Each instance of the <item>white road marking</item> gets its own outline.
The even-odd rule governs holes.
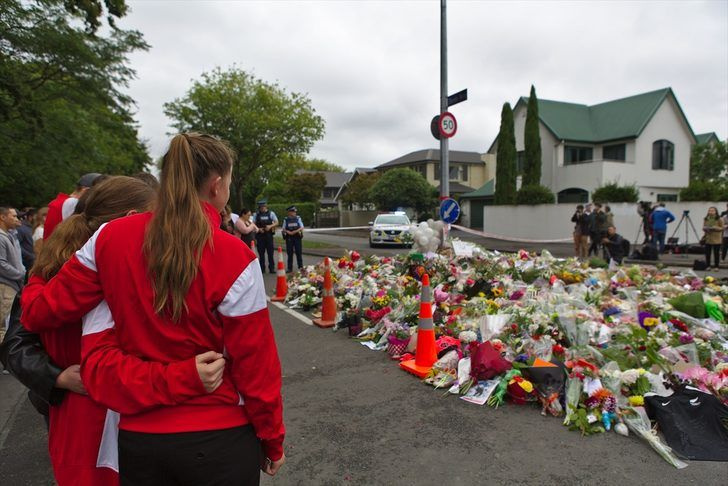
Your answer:
[[[285,305],[279,302],[273,302],[268,298],[269,303],[274,306],[302,322],[310,326],[313,326],[313,323],[311,319],[289,308]]]

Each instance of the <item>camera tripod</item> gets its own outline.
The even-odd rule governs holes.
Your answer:
[[[684,210],[681,218],[679,222],[672,235],[668,241],[673,240],[675,236],[678,232],[682,224],[685,223],[684,229],[685,231],[685,237],[684,244],[687,246],[689,242],[688,240],[689,236],[689,228],[693,228],[692,229],[698,243],[701,239],[691,219],[689,214],[690,210]]]

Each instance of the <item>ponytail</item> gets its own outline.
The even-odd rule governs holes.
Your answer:
[[[147,228],[144,244],[144,253],[148,262],[148,270],[154,291],[154,308],[158,315],[167,314],[174,322],[178,321],[187,307],[184,299],[197,273],[203,249],[212,238],[212,229],[203,210],[199,195],[201,188],[211,175],[227,175],[232,169],[233,151],[223,142],[211,136],[191,133],[174,136],[163,159],[160,176],[160,187],[154,216]]]

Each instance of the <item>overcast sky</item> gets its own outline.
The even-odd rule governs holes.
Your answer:
[[[128,1],[132,12],[120,22],[121,27],[141,30],[152,49],[131,56],[131,65],[139,75],[128,90],[136,101],[141,137],[149,141],[153,158],[164,154],[171,129],[161,105],[183,95],[201,73],[234,64],[264,80],[278,83],[290,91],[307,93],[318,113],[326,120],[326,135],[312,150],[310,156],[326,159],[347,168],[375,166],[417,149],[439,147],[429,132],[430,119],[439,111],[439,1]],[[458,120],[458,131],[449,148],[485,152],[497,134],[502,104],[527,94],[534,83],[539,98],[593,104],[671,86],[695,133],[714,131],[724,140],[728,135],[728,0],[679,2],[644,1],[640,2],[455,1],[448,1],[449,93],[468,88],[469,100],[451,108]]]

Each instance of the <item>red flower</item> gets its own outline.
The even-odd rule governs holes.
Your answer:
[[[355,265],[353,261],[348,263],[348,268],[350,269],[354,269],[355,267]]]
[[[639,346],[638,350],[640,351],[644,351],[646,350],[646,346],[642,345],[640,346]]]
[[[518,331],[518,327],[517,324],[514,323],[510,325],[511,329],[515,332],[516,331]]]
[[[354,251],[352,251],[350,255],[351,256],[351,260],[354,262],[358,261],[360,259],[360,255],[358,252]]]
[[[346,267],[347,263],[345,258],[343,257],[338,260],[338,267],[340,268],[342,268]]]
[[[563,355],[565,352],[565,350],[562,345],[556,344],[552,346],[552,351],[553,353],[559,355]]]

